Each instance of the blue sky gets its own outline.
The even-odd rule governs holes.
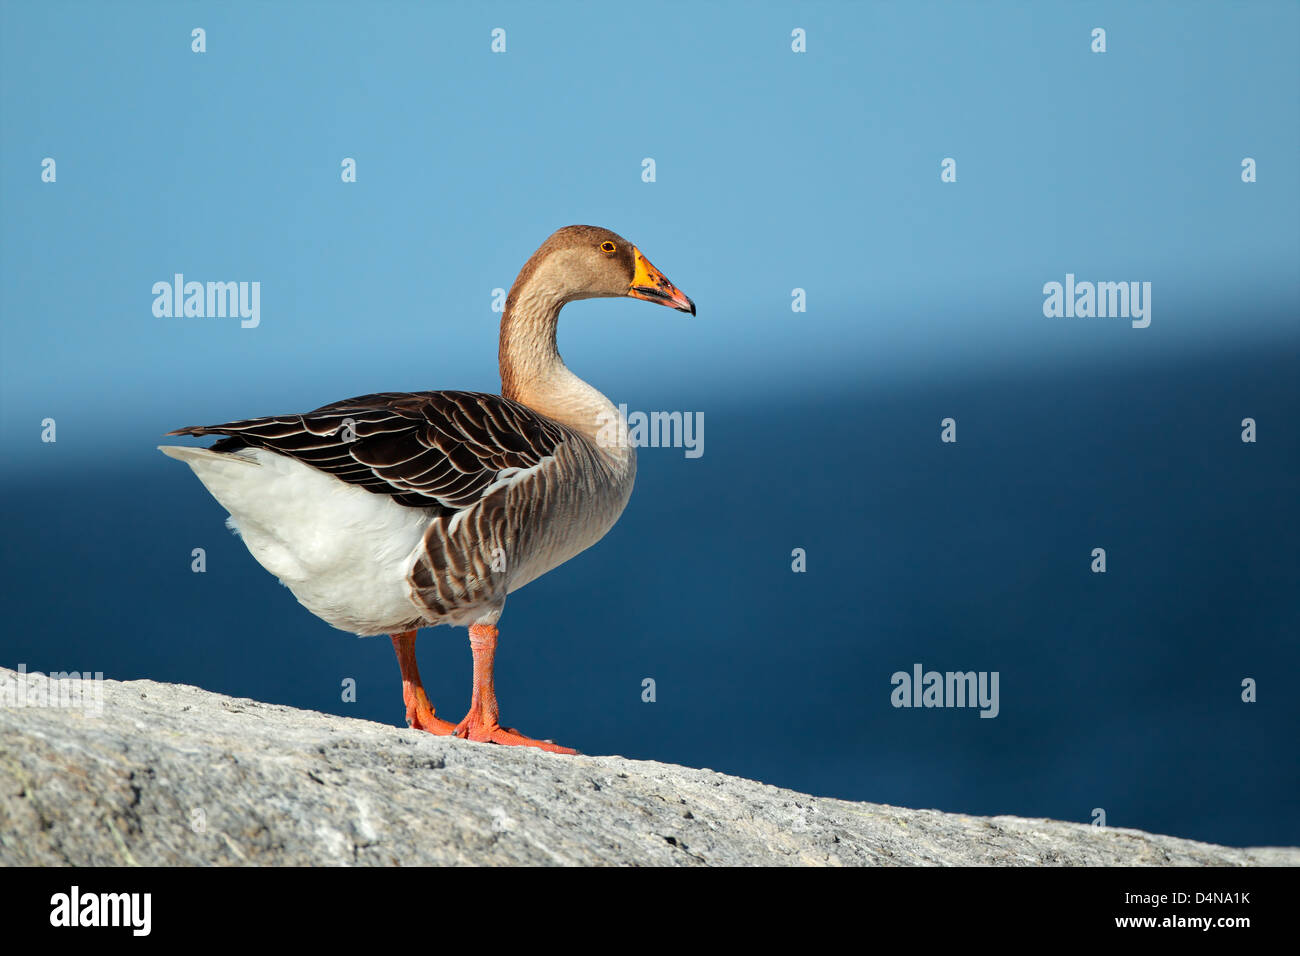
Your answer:
[[[1008,366],[1146,362],[1246,343],[1296,342],[1300,279],[1300,185],[1291,168],[1300,152],[1296,4],[678,4],[651,14],[632,4],[322,4],[4,3],[0,35],[3,309],[3,427],[14,468],[37,460],[39,419],[58,419],[62,454],[144,454],[168,427],[297,410],[373,389],[497,388],[492,298],[552,228],[575,221],[607,225],[631,239],[700,306],[698,320],[630,301],[577,302],[565,312],[560,345],[571,367],[632,407],[679,408],[792,396],[909,379],[997,376]],[[1069,272],[1084,278],[1153,282],[1153,326],[1139,332],[1121,321],[1044,319],[1041,286]],[[245,331],[234,320],[154,318],[151,285],[178,272],[196,280],[261,282],[262,325]],[[1239,181],[1243,156],[1257,159],[1259,182]],[[340,182],[341,158],[357,159],[358,183]],[[1090,52],[1092,27],[1107,29],[1108,53]],[[940,183],[942,158],[957,159],[958,182]],[[490,53],[492,28],[507,29],[507,53]],[[40,182],[43,157],[56,158],[58,183]],[[207,30],[207,53],[190,52],[192,27]],[[791,313],[792,288],[807,289],[808,312]],[[792,28],[807,30],[807,54],[791,53]],[[642,158],[656,159],[657,182],[641,182]]]

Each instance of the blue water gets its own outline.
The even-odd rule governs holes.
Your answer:
[[[1009,813],[1087,821],[1102,807],[1108,823],[1239,845],[1300,843],[1297,561],[1297,348],[1293,346],[1154,367],[1057,369],[1051,374],[925,384],[827,396],[768,393],[752,406],[733,401],[705,407],[705,455],[688,461],[679,449],[642,449],[637,489],[622,520],[600,545],[511,597],[502,622],[497,681],[505,722],[584,750],[710,767],[811,793],[982,814]],[[57,470],[5,483],[7,621],[0,661],[36,669],[94,669],[114,678],[178,681],[232,694],[402,725],[397,668],[387,639],[357,639],[318,622],[253,561],[190,470],[151,451],[156,436],[144,434],[96,473]],[[919,662],[927,669],[1000,672],[1000,715],[982,720],[973,709],[894,709],[889,675]],[[458,718],[468,704],[470,663],[464,631],[424,630],[417,646],[429,695],[443,716]],[[1243,445],[1238,422],[1248,414],[1259,421],[1259,442]],[[939,442],[939,420],[957,418],[958,443]],[[1107,549],[1107,573],[1090,573],[1092,548]],[[206,548],[207,573],[190,571],[192,548]],[[1258,681],[1258,702],[1242,703],[1240,681]],[[791,549],[806,549],[807,572],[791,572]],[[341,701],[343,679],[357,680],[357,702]],[[641,701],[644,677],[656,681],[656,702]]]

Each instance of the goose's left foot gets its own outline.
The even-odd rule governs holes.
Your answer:
[[[474,681],[471,705],[466,717],[455,726],[452,734],[472,741],[533,747],[550,752],[573,755],[578,751],[547,741],[530,738],[511,728],[502,728],[499,723],[499,709],[494,689],[493,668],[498,632],[494,626],[476,624],[469,628],[474,667]]]
[[[495,720],[489,721],[472,711],[452,732],[453,735],[477,742],[487,742],[505,745],[528,746],[555,753],[574,755],[579,752],[574,749],[565,747],[550,741],[534,739],[523,735],[513,728],[501,728]]]

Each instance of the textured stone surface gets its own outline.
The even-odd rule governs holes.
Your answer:
[[[434,737],[411,730],[223,696],[182,685],[104,681],[102,716],[64,707],[0,706],[0,864],[648,864],[652,865],[743,864],[1012,864],[1299,865],[1300,849],[1234,849],[1129,830],[1011,817],[986,818],[813,797],[713,772],[612,757],[566,757]],[[14,687],[19,675],[0,667],[0,686]]]

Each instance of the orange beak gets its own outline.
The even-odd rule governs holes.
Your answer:
[[[678,289],[634,247],[633,251],[635,266],[634,277],[627,293],[628,296],[662,304],[695,315],[696,311],[694,303]]]

